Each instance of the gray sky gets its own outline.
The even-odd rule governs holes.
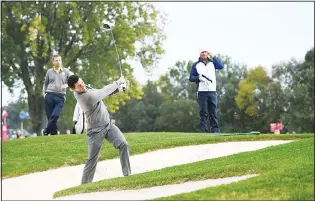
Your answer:
[[[298,60],[303,60],[305,53],[314,46],[314,6],[313,2],[154,2],[153,4],[160,10],[164,11],[168,15],[164,33],[168,37],[164,43],[165,53],[159,63],[154,76],[149,78],[156,80],[160,74],[167,72],[168,68],[175,65],[176,61],[187,61],[191,60],[195,61],[198,57],[200,48],[203,48],[215,53],[225,54],[231,57],[233,62],[245,64],[252,68],[261,65],[269,72],[272,64],[276,64],[294,58]],[[136,68],[135,74],[138,81],[145,83],[148,78],[142,69]],[[9,93],[2,87],[3,103],[4,104],[17,98],[8,98]]]

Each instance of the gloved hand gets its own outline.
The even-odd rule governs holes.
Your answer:
[[[127,83],[123,83],[123,84],[119,86],[125,91],[127,85],[125,84]]]
[[[121,92],[125,91],[126,87],[126,83],[125,83],[121,85],[119,85],[118,90],[120,92]]]
[[[122,76],[116,81],[118,85],[122,85],[122,84],[126,83],[126,81],[124,77],[125,76]]]

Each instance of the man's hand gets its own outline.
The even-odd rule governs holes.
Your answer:
[[[126,87],[126,83],[125,83],[121,85],[120,84],[118,88],[119,92],[121,92],[125,91]]]
[[[68,86],[68,84],[63,84],[61,87],[61,89],[66,89]]]
[[[124,91],[126,88],[126,83],[122,83],[124,84],[120,85]]]
[[[124,77],[125,76],[122,76],[116,81],[118,85],[121,85],[126,83],[126,81]]]

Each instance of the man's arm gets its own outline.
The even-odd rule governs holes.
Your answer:
[[[199,80],[199,75],[196,68],[196,63],[194,63],[191,69],[190,74],[189,81],[194,82],[198,82]]]
[[[213,62],[215,69],[223,69],[223,65],[220,61],[220,60],[215,57],[211,58],[213,59]]]
[[[124,84],[126,82],[124,77],[120,77],[118,80],[111,84],[105,86],[101,89],[91,91],[91,96],[90,94],[88,102],[92,104],[94,104],[106,97],[110,96],[111,95],[117,90],[119,90],[120,85]]]

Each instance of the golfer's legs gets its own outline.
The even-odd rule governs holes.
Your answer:
[[[81,183],[83,184],[87,183],[92,182],[94,177],[97,164],[99,158],[99,154],[101,149],[102,143],[104,139],[104,130],[103,130],[99,132],[95,132],[87,135],[88,147],[88,158],[87,158],[83,172]]]
[[[130,175],[131,173],[130,163],[129,158],[129,146],[124,136],[117,126],[113,124],[111,124],[110,128],[105,138],[108,142],[109,142],[117,149],[119,149],[120,161],[122,169],[123,175],[126,176]]]

